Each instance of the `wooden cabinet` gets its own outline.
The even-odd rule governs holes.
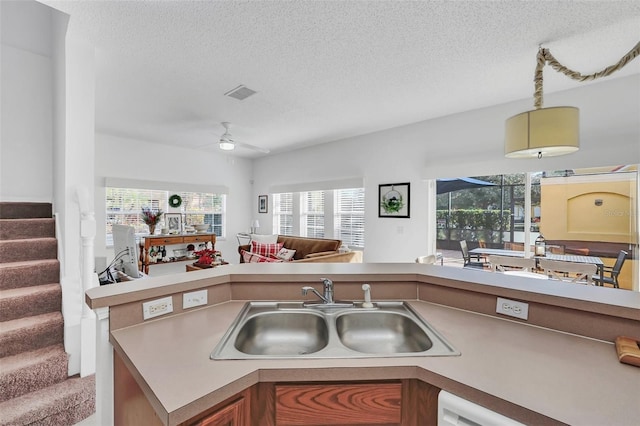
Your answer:
[[[247,425],[247,419],[245,415],[247,404],[244,397],[243,397],[233,402],[222,408],[218,409],[192,425],[196,426],[243,426]]]
[[[275,423],[279,426],[310,426],[333,425],[401,425],[402,383],[396,383],[336,384],[317,384],[280,384],[275,386]]]
[[[214,248],[216,241],[216,234],[212,233],[208,233],[206,234],[195,234],[173,235],[157,235],[144,237],[144,241],[140,245],[140,270],[147,274],[149,273],[149,268],[150,264],[149,259],[149,251],[152,246],[161,246],[183,244],[196,244],[211,242]]]
[[[180,424],[180,426],[247,426],[374,425],[428,426],[437,424],[437,399],[440,389],[417,379],[402,380],[306,383],[283,383],[261,382],[238,393]],[[114,403],[115,425],[132,425],[159,426],[163,423],[119,356],[114,353]]]
[[[251,401],[251,417],[249,422],[251,426],[319,425],[377,425],[428,426],[437,424],[437,397],[440,389],[417,379],[406,380],[306,383],[260,383],[252,388]]]

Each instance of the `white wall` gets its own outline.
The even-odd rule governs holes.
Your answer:
[[[0,129],[0,201],[34,201],[53,202],[52,169],[52,79],[51,41],[52,37],[51,8],[35,2],[15,2],[1,1],[0,5],[1,25],[1,61],[0,84],[1,94]]]
[[[250,160],[233,157],[218,152],[204,153],[200,151],[179,148],[174,146],[166,146],[139,140],[129,139],[98,133],[96,137],[95,160],[95,173],[96,179],[95,198],[97,230],[96,245],[96,256],[112,257],[112,253],[105,248],[105,198],[104,181],[106,177],[163,182],[175,182],[176,184],[217,185],[228,187],[226,238],[217,238],[216,249],[223,251],[223,256],[233,263],[238,262],[236,233],[248,231],[254,211],[252,204],[252,165]]]
[[[532,108],[532,99],[524,100],[444,117],[322,145],[258,159],[254,162],[255,195],[269,193],[269,188],[291,182],[316,182],[358,176],[364,177],[366,194],[365,233],[365,262],[409,262],[427,252],[432,235],[427,223],[430,206],[427,195],[427,179],[597,166],[639,163],[640,156],[640,75],[608,80],[545,96],[545,106],[570,105],[579,107],[581,111],[581,148],[577,153],[566,156],[536,160],[511,160],[504,158],[503,138],[504,122],[508,117]],[[411,182],[411,210],[409,219],[393,218],[378,218],[378,184]]]
[[[93,48],[79,38],[75,39],[67,33],[68,15],[34,1],[2,2],[2,119],[0,199],[4,201],[37,201],[52,202],[54,211],[58,216],[56,233],[59,239],[60,279],[63,297],[63,313],[65,320],[65,350],[70,354],[69,375],[80,372],[80,321],[84,299],[81,279],[80,212],[76,194],[77,189],[83,187],[92,201],[93,184],[94,90],[95,80]],[[85,205],[85,210],[93,211],[93,205]]]

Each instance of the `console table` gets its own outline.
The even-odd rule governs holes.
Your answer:
[[[215,249],[216,237],[216,233],[199,233],[197,234],[162,235],[152,235],[144,237],[144,242],[140,244],[143,249],[140,253],[140,270],[147,274],[149,273],[149,251],[152,246],[160,246],[184,244],[195,243],[204,243],[211,242]]]

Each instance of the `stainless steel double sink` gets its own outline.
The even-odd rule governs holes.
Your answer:
[[[360,302],[352,306],[319,304],[307,305],[301,302],[247,302],[241,311],[212,353],[210,359],[328,358],[353,358],[419,356],[450,356],[461,355],[441,335],[405,302],[375,302],[373,308],[364,308]]]

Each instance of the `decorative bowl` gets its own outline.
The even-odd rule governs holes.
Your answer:
[[[192,226],[199,232],[206,232],[209,228],[210,225],[208,224],[197,224]]]
[[[184,258],[187,254],[187,250],[185,249],[175,249],[174,248],[173,253],[176,258]]]

